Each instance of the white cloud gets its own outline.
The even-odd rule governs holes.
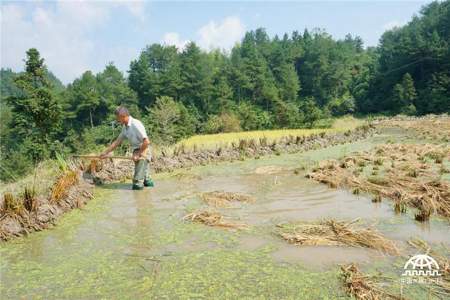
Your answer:
[[[144,0],[116,0],[115,4],[119,6],[123,6],[126,9],[139,20],[142,21],[145,19],[145,4]]]
[[[109,49],[99,43],[91,34],[106,24],[112,17],[113,9],[124,9],[139,19],[144,18],[144,3],[140,1],[118,1],[110,3],[95,1],[59,1],[55,3],[36,3],[31,8],[16,2],[1,5],[1,66],[11,68],[16,71],[23,70],[25,53],[29,48],[37,48],[40,52],[50,70],[65,83],[70,82],[87,70],[98,72],[109,61],[113,61],[116,54],[119,61],[116,61],[117,65],[126,65],[138,51],[124,46],[113,47]],[[123,59],[129,59],[126,63]]]
[[[199,46],[206,50],[210,50],[215,48],[226,49],[231,49],[237,41],[239,41],[243,36],[245,32],[245,28],[239,18],[234,16],[224,18],[221,22],[217,23],[215,21],[211,21],[207,24],[199,29],[198,32],[199,39],[198,42]]]
[[[395,20],[388,22],[383,25],[383,29],[384,31],[394,29],[392,28],[404,26],[407,22],[406,21],[402,21]]]
[[[245,27],[238,17],[231,16],[226,18],[219,22],[211,21],[200,28],[197,32],[197,39],[195,42],[202,48],[207,51],[215,49],[230,50],[235,44],[237,42],[241,40],[245,33]],[[181,38],[178,32],[169,32],[164,35],[162,42],[167,45],[175,45],[180,52],[184,48],[189,41]]]
[[[162,42],[167,45],[172,45],[177,47],[178,51],[182,51],[186,45],[188,42],[189,44],[189,40],[183,40],[181,39],[179,34],[175,32],[169,32],[164,35]]]

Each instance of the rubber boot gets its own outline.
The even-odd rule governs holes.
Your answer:
[[[135,183],[132,185],[132,189],[135,190],[142,190],[144,187],[145,186]]]
[[[154,187],[154,181],[153,183],[152,179],[148,178],[149,179],[145,179],[143,184],[144,184],[145,187]]]

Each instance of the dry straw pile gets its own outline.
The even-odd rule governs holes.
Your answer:
[[[344,288],[349,295],[361,300],[373,300],[392,299],[405,300],[405,297],[398,296],[388,292],[381,288],[376,276],[372,276],[366,275],[361,272],[356,265],[352,263],[346,266],[341,266],[341,277],[344,284]]]
[[[399,127],[407,130],[414,134],[414,137],[421,140],[430,140],[440,142],[450,142],[450,115],[428,115],[421,117],[413,117],[399,116],[392,118],[390,118],[380,121],[378,125],[382,127]]]
[[[375,249],[389,254],[396,255],[400,253],[394,243],[372,228],[363,228],[354,226],[360,220],[358,219],[350,222],[338,221],[331,219],[317,222],[302,222],[281,224],[277,225],[279,229],[278,233],[282,238],[291,243],[299,245],[341,245],[363,247]]]
[[[234,202],[254,203],[256,199],[249,195],[238,193],[218,191],[214,191],[212,192],[201,193],[201,199],[207,204],[211,206],[218,207],[228,207]]]
[[[219,212],[206,210],[199,210],[186,215],[183,218],[183,220],[186,220],[207,225],[208,226],[220,227],[234,229],[244,229],[248,227],[248,225],[243,223],[236,223],[227,219],[222,215]]]

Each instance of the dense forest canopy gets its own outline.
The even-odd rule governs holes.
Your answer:
[[[247,32],[242,40],[227,53],[218,50],[205,52],[192,41],[184,49],[158,44],[148,45],[131,64],[126,77],[111,62],[97,75],[88,70],[66,87],[48,70],[37,49],[27,50],[24,72],[16,73],[8,69],[1,69],[1,157],[0,180],[13,180],[29,171],[38,161],[53,157],[58,153],[89,152],[115,138],[120,129],[114,123],[113,109],[118,105],[125,104],[137,118],[141,118],[150,132],[152,142],[161,144],[174,142],[197,133],[211,133],[263,129],[312,127],[319,120],[350,113],[412,114],[450,113],[450,1],[435,1],[426,6],[407,25],[386,31],[382,36],[378,47],[364,48],[361,38],[349,34],[342,40],[336,40],[323,30],[307,30],[271,37],[261,28]]]

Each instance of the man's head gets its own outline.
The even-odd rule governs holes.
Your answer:
[[[123,106],[120,106],[116,108],[115,112],[116,116],[116,120],[120,123],[124,125],[128,124],[129,119],[130,115],[129,114],[128,109]]]

